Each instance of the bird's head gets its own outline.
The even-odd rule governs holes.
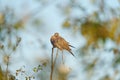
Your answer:
[[[58,35],[60,34],[56,32],[54,35],[56,37],[60,36]]]

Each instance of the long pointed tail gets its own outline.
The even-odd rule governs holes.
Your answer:
[[[70,47],[75,48],[74,46],[70,45],[69,44]]]
[[[68,51],[74,56],[75,58],[75,55],[71,52],[73,51]]]

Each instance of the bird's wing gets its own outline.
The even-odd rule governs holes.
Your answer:
[[[58,43],[62,48],[63,49],[67,50],[68,51],[74,56],[74,55],[71,50],[69,46],[74,47],[70,45],[69,44],[64,38],[60,37],[59,36]]]
[[[57,40],[53,35],[50,39],[51,43],[53,46],[54,47],[56,47]]]
[[[50,39],[51,43],[54,44],[54,37],[53,35]]]
[[[69,44],[64,38],[60,37],[58,39],[58,44],[64,49],[69,49]]]

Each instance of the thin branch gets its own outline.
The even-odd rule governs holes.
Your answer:
[[[58,48],[57,51],[55,59],[53,64],[55,67],[56,59],[57,61],[58,52]]]
[[[7,56],[8,60],[7,64],[5,65],[7,66],[6,69],[6,76],[7,80],[9,80],[9,73],[8,75],[9,71],[8,72],[9,64],[9,56]]]
[[[50,76],[50,80],[52,80],[53,71],[54,67],[53,62],[53,58],[54,48],[52,48],[51,60],[51,71]]]

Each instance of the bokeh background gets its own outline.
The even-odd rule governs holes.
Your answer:
[[[120,80],[120,22],[120,0],[0,0],[0,80],[49,80],[50,76],[51,66],[51,58],[52,46],[50,42],[50,38],[56,31],[63,37],[72,45],[76,48],[72,48],[72,50],[75,55],[75,58],[66,51],[64,51],[64,60],[65,64],[62,63],[62,58],[61,51],[58,52],[58,56],[56,60],[55,68],[54,69],[53,80]],[[55,58],[57,50],[55,48],[54,53],[54,58]]]

